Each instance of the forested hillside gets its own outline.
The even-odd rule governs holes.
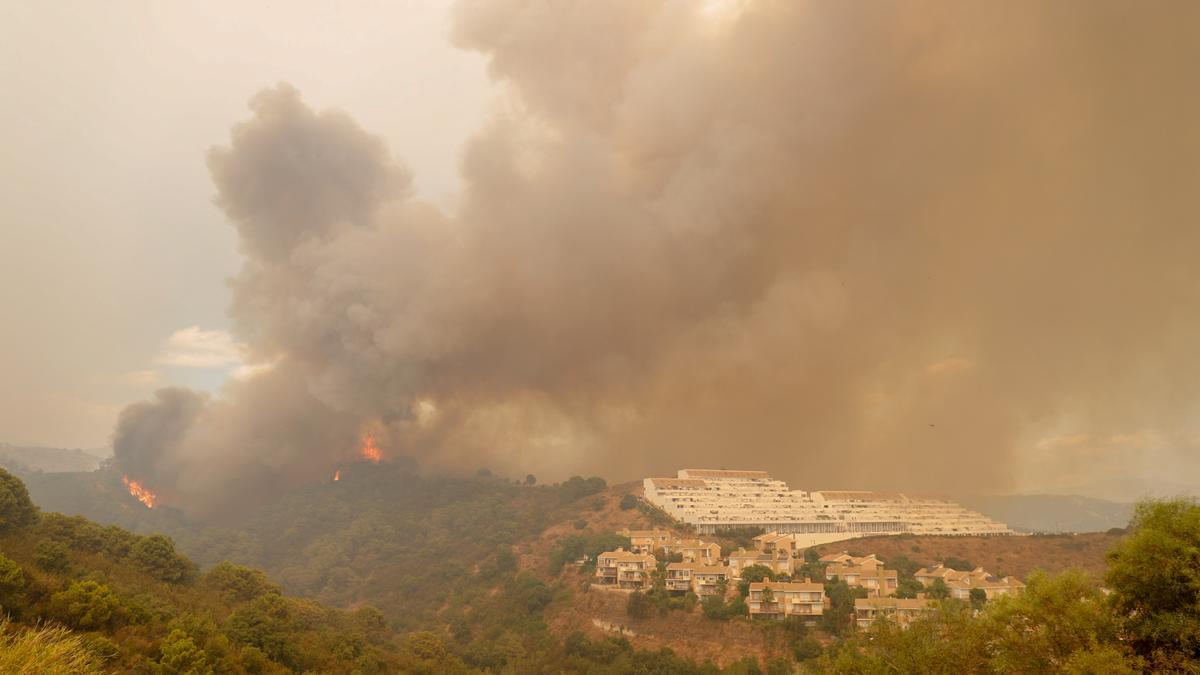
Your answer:
[[[11,620],[0,648],[0,664],[23,664],[10,672],[228,672],[233,673],[299,670],[383,672],[401,668],[411,657],[377,610],[365,606],[350,612],[330,609],[315,602],[286,597],[258,571],[225,562],[203,572],[189,559],[177,553],[171,541],[162,535],[140,536],[115,526],[102,526],[83,518],[37,512],[19,480],[0,469],[0,605]],[[37,631],[44,622],[52,622],[72,631]]]
[[[256,555],[296,574],[295,584],[311,583],[321,594],[354,598],[343,611],[284,595],[262,572],[224,561],[205,569],[177,552],[171,540],[163,535],[140,536],[116,526],[103,526],[82,517],[38,512],[21,481],[0,469],[0,604],[16,623],[0,627],[0,665],[19,664],[12,672],[161,672],[165,673],[358,672],[462,673],[479,671],[538,672],[644,672],[717,673],[714,664],[698,665],[667,650],[642,651],[620,638],[554,635],[545,623],[546,610],[570,601],[562,583],[540,570],[520,569],[510,542],[564,509],[595,508],[604,481],[576,479],[551,487],[520,486],[487,476],[470,479],[422,478],[402,467],[376,467],[368,473],[344,472],[338,486],[317,486],[258,515],[244,530],[210,528],[192,531],[191,543],[215,558],[228,552]],[[137,514],[188,534],[189,526],[175,513],[147,509],[134,502],[141,511],[111,510],[137,522]],[[389,618],[361,599],[375,593],[392,609]],[[87,483],[95,495],[108,493],[105,477],[91,475]],[[756,672],[755,659],[726,672]]]
[[[814,629],[749,619],[739,597],[717,603],[667,595],[662,589],[632,596],[589,590],[591,567],[572,562],[628,542],[616,534],[623,527],[672,526],[663,514],[636,501],[637,485],[606,487],[603,480],[576,477],[557,485],[539,485],[533,477],[516,481],[487,474],[453,477],[425,473],[411,463],[365,463],[344,467],[337,481],[311,485],[233,523],[197,525],[168,507],[148,509],[127,493],[118,476],[98,473],[30,477],[34,494],[44,506],[79,510],[147,532],[165,531],[205,569],[224,560],[261,568],[288,592],[380,619],[378,630],[399,632],[374,648],[417,669],[438,664],[431,672],[475,669],[494,672],[689,672],[790,672],[798,662],[819,672],[883,672],[890,656],[877,654],[876,644],[903,651],[908,664],[899,672],[919,672],[920,650],[942,653],[916,639],[942,633],[963,641],[937,672],[989,672],[1014,655],[1020,636],[998,645],[982,637],[1015,615],[1035,626],[1065,625],[1082,613],[1101,623],[1078,619],[1055,661],[1026,661],[1053,672],[1099,672],[1087,663],[1132,670],[1155,663],[1177,665],[1190,642],[1130,652],[1132,629],[1098,589],[1104,578],[1115,579],[1107,555],[1146,535],[1140,530],[1085,535],[937,538],[904,536],[854,540],[821,548],[876,554],[890,563],[905,566],[952,560],[1030,579],[1030,594],[1021,603],[989,602],[983,614],[973,618],[965,605],[948,602],[936,622],[912,632],[852,631],[848,621],[853,596],[835,587],[834,617]],[[1177,563],[1190,561],[1186,545],[1158,569],[1180,571]],[[753,531],[719,537],[726,548],[747,542]],[[986,657],[958,662],[950,657],[969,647]],[[220,615],[213,625],[230,626],[230,616]],[[69,522],[57,516],[44,516],[42,523]],[[1195,507],[1176,503],[1186,519]],[[1125,568],[1138,564],[1137,556],[1125,556]],[[300,642],[320,644],[319,633]]]

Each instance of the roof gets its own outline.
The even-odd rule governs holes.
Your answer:
[[[946,578],[947,577],[953,577],[960,574],[967,574],[964,572],[960,572],[944,566],[940,562],[939,564],[922,568],[917,571],[913,576],[930,576]]]
[[[639,554],[619,549],[618,550],[605,552],[601,553],[597,556],[597,560],[604,558],[613,558],[619,562],[624,561],[637,561],[646,562],[650,564],[656,564],[656,559],[651,554]]]
[[[730,559],[736,558],[741,559],[752,559],[758,561],[768,561],[785,560],[790,558],[789,552],[783,549],[779,549],[774,552],[763,552],[756,549],[754,550],[739,549],[738,551],[732,552],[727,556]]]
[[[856,557],[843,553],[833,556],[822,557],[820,561],[826,563],[833,573],[846,569],[864,568],[869,567],[876,569],[883,566],[884,562],[876,557],[874,553],[866,556]]]
[[[727,576],[731,573],[730,568],[720,565],[709,565],[698,563],[681,562],[679,563],[671,563],[667,565],[667,571],[678,570],[690,570],[698,574],[723,574]]]
[[[1013,588],[1022,588],[1026,585],[1019,580],[1009,576],[1001,578],[989,573],[980,566],[969,572],[958,571],[939,564],[918,570],[914,576],[942,578],[948,586],[960,588],[1000,588],[1004,587]]]
[[[659,489],[696,488],[702,488],[706,486],[705,481],[697,479],[663,478],[651,478],[650,480],[655,487]]]
[[[993,575],[983,574],[976,574],[970,573],[958,578],[946,581],[948,586],[956,588],[1021,588],[1026,587],[1024,583],[1010,576],[1001,578]]]
[[[840,500],[885,501],[902,501],[906,500],[906,496],[902,493],[893,491],[817,491],[824,499]]]
[[[746,470],[732,470],[692,469],[684,469],[679,472],[680,478],[737,478],[760,479],[768,479],[769,475],[766,471]]]
[[[795,535],[789,534],[780,534],[776,532],[769,532],[757,536],[753,538],[753,541],[761,541],[765,543],[776,543],[782,541],[795,541]]]
[[[855,599],[855,609],[884,609],[888,608],[899,609],[932,609],[936,608],[936,604],[932,601],[927,599],[909,599],[890,597],[882,597],[878,598],[861,598]]]
[[[773,591],[798,592],[814,592],[819,591],[824,593],[824,585],[816,582],[777,582],[765,581],[763,582],[754,582],[749,585],[749,591],[769,589]]]
[[[850,567],[839,567],[825,570],[828,577],[856,576],[864,579],[869,578],[885,579],[892,578],[898,578],[898,571],[880,568],[874,569],[866,569]]]
[[[705,542],[699,539],[678,539],[667,544],[674,548],[707,548],[715,546],[719,548],[719,545],[714,542]]]

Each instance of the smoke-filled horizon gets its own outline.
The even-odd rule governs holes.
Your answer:
[[[1198,365],[1190,356],[1200,334],[1195,263],[1200,100],[1190,72],[1200,49],[1184,28],[1199,10],[1187,3],[834,3],[748,2],[713,8],[678,2],[558,3],[466,0],[456,7],[452,40],[484,54],[508,97],[460,158],[465,194],[452,212],[415,198],[402,153],[354,122],[353,111],[315,110],[287,83],[254,94],[250,114],[207,158],[219,204],[237,230],[245,265],[231,283],[233,331],[260,369],[229,382],[217,396],[171,388],[122,412],[113,441],[118,465],[170,503],[200,514],[230,508],[241,498],[331,477],[338,464],[355,459],[365,433],[377,439],[385,457],[408,456],[438,467],[562,478],[574,472],[624,480],[691,467],[762,468],[805,488],[896,488],[913,491],[1006,491],[1021,471],[1018,448],[1064,429],[1116,440],[1110,456],[1080,453],[1053,469],[1069,471],[1137,450],[1132,438],[1167,434],[1182,463],[1194,444]]]

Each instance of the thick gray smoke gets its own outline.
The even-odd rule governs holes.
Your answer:
[[[553,478],[579,471],[626,479],[686,466],[762,467],[806,487],[1000,490],[1011,485],[1017,446],[1070,421],[1097,433],[1179,428],[1196,410],[1200,362],[1191,357],[1200,336],[1197,272],[1200,90],[1193,84],[1200,43],[1191,38],[1200,5],[1183,2],[728,3],[714,8],[672,1],[530,3],[517,0],[469,0],[456,7],[455,42],[485,54],[510,98],[462,155],[465,199],[449,214],[411,197],[408,172],[379,141],[340,112],[313,112],[289,85],[262,91],[251,100],[252,115],[208,159],[221,204],[238,229],[247,261],[233,284],[235,332],[270,369],[231,384],[215,398],[172,389],[124,411],[114,439],[118,462],[176,504],[199,511],[248,491],[327,478],[338,463],[355,458],[362,433],[374,433],[386,453],[472,470],[480,466]]]

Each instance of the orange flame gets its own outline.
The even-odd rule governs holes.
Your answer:
[[[136,498],[148,508],[153,509],[158,496],[146,488],[138,481],[129,479],[128,476],[123,476],[122,480],[127,487],[131,495]]]
[[[333,481],[340,481],[340,468],[339,470],[335,470],[335,475],[334,473]]]
[[[382,455],[380,450],[373,436],[369,434],[364,436],[362,443],[361,456],[365,459],[377,463],[381,461]]]

